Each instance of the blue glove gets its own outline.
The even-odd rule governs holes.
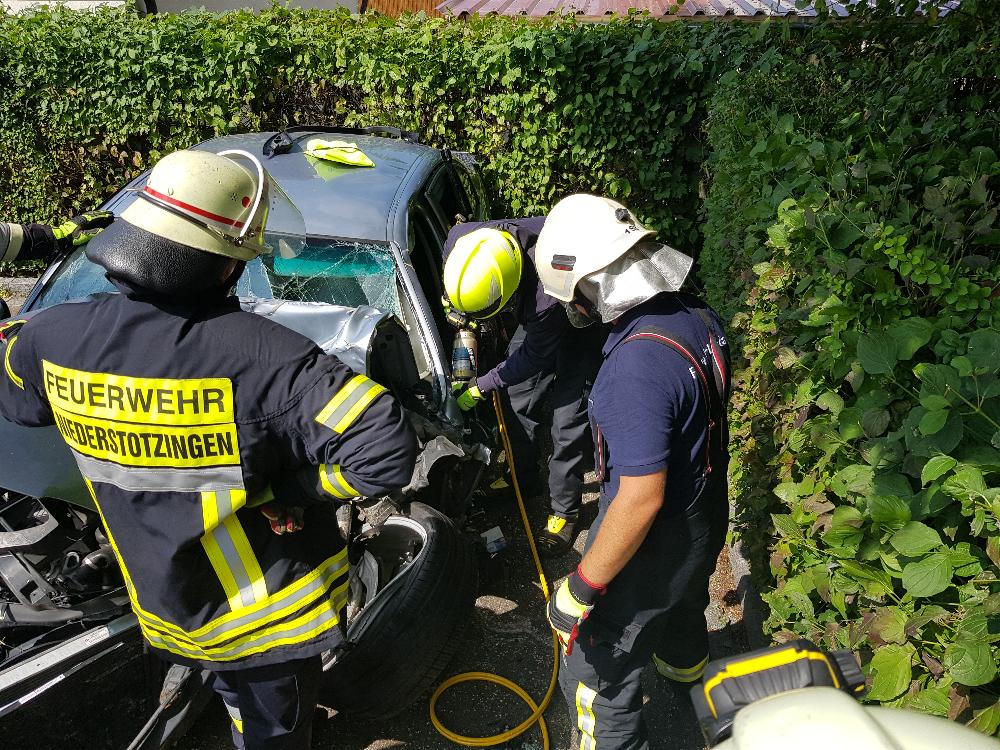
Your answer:
[[[461,410],[467,411],[473,408],[476,403],[484,399],[485,397],[476,385],[471,385],[459,395],[457,399],[457,403]]]

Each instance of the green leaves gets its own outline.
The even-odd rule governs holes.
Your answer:
[[[906,564],[902,571],[902,580],[904,588],[912,597],[930,597],[943,591],[950,585],[954,572],[949,555],[942,553],[933,553],[919,560]]]
[[[867,697],[872,700],[883,701],[890,701],[902,695],[909,688],[912,677],[912,664],[915,653],[913,647],[908,645],[887,645],[877,650],[868,666],[868,672],[873,678]]]
[[[969,339],[967,355],[971,361],[973,366],[991,372],[1000,371],[1000,332],[993,330],[979,330],[972,333]]]
[[[928,460],[921,471],[921,484],[924,485],[941,477],[957,465],[957,461],[949,456],[940,455],[942,456],[935,456]]]
[[[857,347],[858,357],[866,373],[871,374],[888,374],[893,371],[899,359],[898,350],[898,345],[895,339],[888,334],[879,334],[863,335],[859,338]]]
[[[888,333],[897,344],[897,355],[900,360],[910,360],[917,351],[931,340],[934,328],[931,322],[922,318],[906,318],[895,323],[888,329]]]
[[[988,643],[980,640],[970,640],[962,639],[948,645],[944,654],[943,664],[949,674],[956,682],[972,687],[986,684],[992,681],[997,673],[997,666]]]
[[[909,521],[889,539],[891,544],[900,554],[913,557],[921,555],[941,546],[942,542],[939,533],[922,522],[916,521]]]

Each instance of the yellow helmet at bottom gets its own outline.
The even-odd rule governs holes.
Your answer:
[[[490,317],[503,309],[514,293],[520,282],[523,264],[521,250],[513,236],[504,231],[490,228],[480,228],[458,238],[446,261],[444,269],[444,286],[449,302],[455,309],[472,317],[482,319]]]

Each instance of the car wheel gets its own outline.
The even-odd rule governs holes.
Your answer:
[[[412,503],[405,514],[392,516],[363,544],[378,562],[381,588],[348,624],[348,649],[324,655],[325,680],[320,702],[339,711],[367,718],[387,718],[399,713],[433,686],[461,644],[461,634],[472,614],[479,578],[473,549],[447,517],[422,503]],[[362,564],[361,577],[371,581],[375,578],[369,563],[367,575]]]

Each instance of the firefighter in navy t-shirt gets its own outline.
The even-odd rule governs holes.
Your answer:
[[[696,297],[678,292],[693,262],[686,256],[649,238],[650,232],[621,204],[591,195],[572,195],[554,206],[536,245],[536,268],[547,293],[566,304],[571,320],[599,320],[613,326],[603,350],[604,360],[590,396],[589,413],[596,446],[596,469],[601,488],[599,511],[578,569],[559,585],[549,604],[549,619],[564,645],[560,682],[581,734],[581,749],[646,750],[649,746],[642,718],[641,670],[652,659],[661,675],[679,684],[698,681],[709,658],[705,610],[708,603],[708,581],[724,542],[728,516],[726,407],[730,388],[728,344],[718,315]]]

